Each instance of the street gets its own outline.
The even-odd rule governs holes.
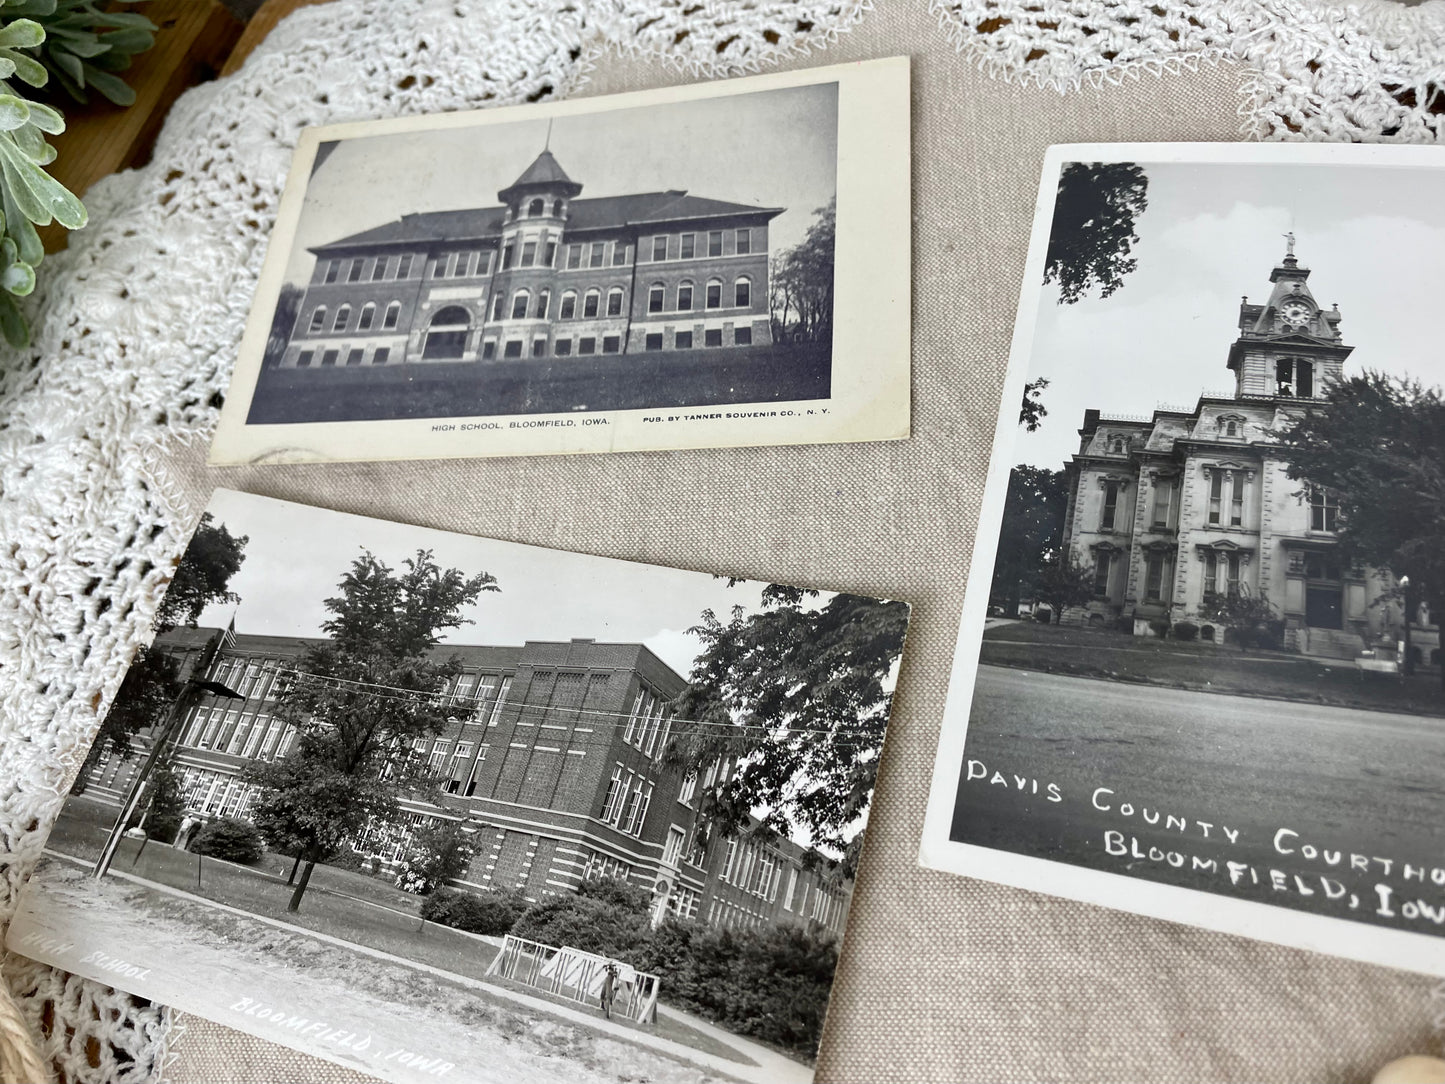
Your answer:
[[[1435,718],[1231,696],[980,666],[969,724],[965,764],[950,836],[958,841],[1419,932],[1445,934],[1445,722]],[[1410,919],[1399,914],[1404,901],[1412,903]]]

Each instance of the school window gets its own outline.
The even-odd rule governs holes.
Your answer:
[[[348,276],[348,282],[354,283],[361,280],[364,267],[364,259],[359,258],[352,261]]]
[[[504,311],[505,301],[504,295],[499,291],[494,297],[493,302],[491,318],[494,322],[501,319]]]
[[[1328,491],[1320,487],[1310,487],[1311,531],[1332,532],[1337,531],[1338,523],[1339,507],[1337,498]]]
[[[544,213],[545,203],[543,199],[539,198],[535,198],[529,202],[528,211],[528,217],[541,217]]]
[[[306,350],[301,352],[298,356],[296,362],[296,367],[310,367],[314,356],[314,352],[310,350]]]
[[[788,883],[783,905],[785,910],[792,911],[794,898],[797,882],[797,868],[790,868]]]
[[[544,337],[533,340],[532,349],[532,357],[545,357],[547,350],[547,341]]]
[[[600,819],[607,823],[612,823],[614,814],[620,803],[620,795],[625,794],[626,785],[623,781],[623,768],[619,765],[614,768],[604,800],[600,815]]]
[[[653,238],[652,261],[663,261],[667,259],[668,241],[667,236],[656,236]]]
[[[384,315],[382,325],[383,329],[395,329],[399,320],[400,306],[399,302],[394,301],[388,304]]]
[[[358,330],[370,330],[374,322],[376,305],[373,303],[367,303],[362,309],[358,318]]]
[[[683,233],[680,239],[680,258],[685,259],[691,259],[695,257],[696,235],[692,233]]]
[[[510,340],[505,343],[503,357],[509,359],[521,358],[523,351],[523,344],[521,340]]]
[[[613,266],[620,266],[625,265],[627,257],[627,247],[625,243],[619,241],[613,243],[612,262]]]
[[[496,341],[488,339],[484,342],[482,350],[482,360],[493,360],[495,356]]]
[[[686,837],[685,831],[677,825],[670,825],[662,856],[663,865],[676,866],[680,864],[681,853]]]
[[[665,299],[665,288],[660,284],[655,284],[650,288],[649,293],[648,309],[649,313],[659,313],[663,311]]]
[[[674,336],[674,347],[677,349],[691,349],[693,345],[693,333],[690,331],[677,331]]]
[[[582,246],[579,244],[573,244],[568,247],[567,266],[568,269],[575,269],[581,266],[581,260]]]
[[[645,337],[645,350],[650,351],[659,351],[663,349],[663,335],[660,333],[648,333]]]
[[[1104,502],[1101,514],[1100,530],[1108,531],[1114,529],[1117,510],[1119,491],[1119,483],[1115,481],[1106,481],[1104,489]]]
[[[334,283],[338,280],[341,261],[335,260],[331,260],[328,265],[324,281],[328,284]]]
[[[745,278],[741,278],[735,281],[735,298],[734,303],[736,307],[748,307],[751,303],[750,281]]]
[[[339,349],[329,349],[323,352],[321,363],[322,366],[335,366],[339,356]]]
[[[693,304],[693,284],[690,282],[683,282],[678,288],[677,307],[678,311],[691,311]]]
[[[721,256],[723,253],[723,236],[722,231],[710,231],[708,235],[708,255],[711,257]]]
[[[618,353],[620,350],[620,337],[617,335],[607,335],[603,337],[603,353]]]
[[[602,242],[595,242],[591,244],[589,260],[589,266],[593,268],[598,268],[604,266],[606,244]]]
[[[1096,557],[1096,561],[1094,573],[1094,595],[1101,598],[1108,597],[1110,572],[1113,558],[1111,553],[1105,552],[1099,552]]]
[[[399,258],[396,276],[397,279],[404,279],[409,278],[413,259],[412,254],[404,254]]]
[[[373,354],[372,364],[377,365],[385,365],[389,359],[389,347],[378,347]]]
[[[738,255],[749,254],[751,250],[751,244],[750,229],[746,228],[741,228],[736,231],[735,238],[735,250]]]
[[[608,316],[618,316],[622,313],[623,291],[619,288],[613,288],[608,294],[606,311]]]
[[[578,353],[581,355],[591,355],[596,353],[596,339],[593,337],[581,337],[578,343]]]
[[[521,257],[521,267],[527,267],[534,266],[536,257],[537,245],[536,241],[526,241],[523,245]]]
[[[529,294],[525,291],[518,291],[513,300],[511,317],[514,319],[521,319],[525,318],[529,300]]]
[[[569,292],[562,295],[559,318],[564,319],[570,319],[575,316],[576,306],[576,294]]]
[[[690,771],[683,779],[678,797],[678,801],[685,805],[691,805],[696,793],[698,779],[696,771]]]
[[[371,281],[380,281],[385,278],[386,269],[389,262],[388,258],[384,257],[380,257],[375,260]]]
[[[554,356],[570,356],[572,352],[572,339],[557,339],[554,345]]]
[[[538,301],[536,309],[536,317],[539,319],[546,319],[548,315],[548,311],[550,303],[550,290],[546,289],[541,289],[538,294]]]
[[[348,353],[346,361],[346,366],[360,365],[364,357],[364,349],[360,348],[352,348]]]
[[[583,313],[584,318],[594,318],[598,315],[600,294],[598,290],[593,289],[588,291],[584,298]]]
[[[752,341],[752,328],[748,326],[734,328],[734,344],[740,346],[751,345]]]
[[[350,305],[342,305],[337,311],[332,327],[332,331],[341,331],[345,329],[349,321],[351,310]]]
[[[721,303],[721,290],[722,286],[721,282],[714,281],[708,283],[706,287],[705,305],[707,309],[716,309],[720,307]]]
[[[507,270],[512,267],[514,258],[514,244],[509,242],[504,245],[502,252],[501,270]]]
[[[477,788],[476,773],[486,758],[489,746],[483,743],[479,748],[477,757],[468,770],[467,780],[463,792],[464,796],[469,797],[474,795]]]
[[[707,347],[718,347],[722,346],[722,329],[705,329],[704,336],[704,345]]]

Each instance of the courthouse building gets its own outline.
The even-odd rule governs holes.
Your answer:
[[[501,206],[417,214],[310,249],[317,259],[280,367],[372,366],[427,362],[478,362],[530,358],[583,358],[596,355],[746,347],[771,343],[768,292],[769,223],[783,209],[749,206],[672,190],[582,199],[583,185],[570,178],[547,149],[510,185],[496,193]]]
[[[1197,622],[1205,640],[1221,636],[1202,614],[1222,596],[1266,597],[1285,624],[1285,646],[1313,656],[1355,658],[1364,650],[1403,638],[1403,606],[1380,599],[1393,585],[1388,576],[1342,559],[1336,538],[1338,504],[1329,491],[1291,480],[1273,444],[1304,403],[1321,403],[1353,348],[1343,342],[1339,307],[1322,308],[1308,287],[1309,269],[1300,265],[1291,239],[1287,253],[1268,275],[1272,287],[1264,304],[1241,301],[1236,338],[1224,361],[1235,379],[1232,392],[1202,396],[1192,410],[1159,409],[1147,418],[1109,416],[1096,409],[1085,411],[1078,452],[1066,466],[1070,489],[1063,534],[1069,547],[1092,574],[1094,601],[1065,613],[1064,620],[1099,625],[1121,621],[1146,636],[1160,620]],[[1439,633],[1422,606],[1412,616],[1412,642],[1420,665],[1440,662]]]
[[[443,734],[414,742],[413,763],[426,763],[437,787],[426,800],[404,800],[399,824],[369,826],[354,843],[355,849],[392,870],[405,856],[415,827],[444,820],[463,822],[476,850],[459,888],[521,890],[532,899],[575,890],[586,877],[619,876],[653,891],[677,917],[732,929],[815,922],[841,935],[851,894],[851,883],[831,872],[803,847],[786,840],[700,838],[697,822],[698,793],[728,775],[729,764],[715,764],[699,777],[660,764],[673,720],[672,704],[686,683],[642,644],[575,640],[506,646],[442,645],[436,653],[461,658],[462,671],[446,692],[460,713]],[[187,810],[194,817],[247,816],[255,793],[237,774],[247,762],[285,757],[295,741],[295,730],[273,715],[278,689],[297,675],[304,651],[319,640],[229,633],[204,676],[241,695],[237,700],[205,693],[182,721],[176,741],[176,765],[184,780]],[[118,803],[141,759],[120,760],[107,753],[93,773],[86,795]],[[180,659],[184,673],[192,671],[219,630],[179,628],[157,637],[156,645]]]

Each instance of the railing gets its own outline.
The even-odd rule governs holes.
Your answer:
[[[622,962],[566,946],[556,947],[507,934],[501,949],[486,972],[487,976],[505,978],[592,1007],[602,1007],[609,965],[614,967],[611,1012],[640,1023],[655,1023],[660,980],[657,975],[641,972]]]

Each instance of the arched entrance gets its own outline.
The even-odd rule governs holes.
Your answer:
[[[465,308],[453,305],[439,310],[430,321],[422,355],[423,359],[460,359],[464,354],[471,321],[470,315]]]

